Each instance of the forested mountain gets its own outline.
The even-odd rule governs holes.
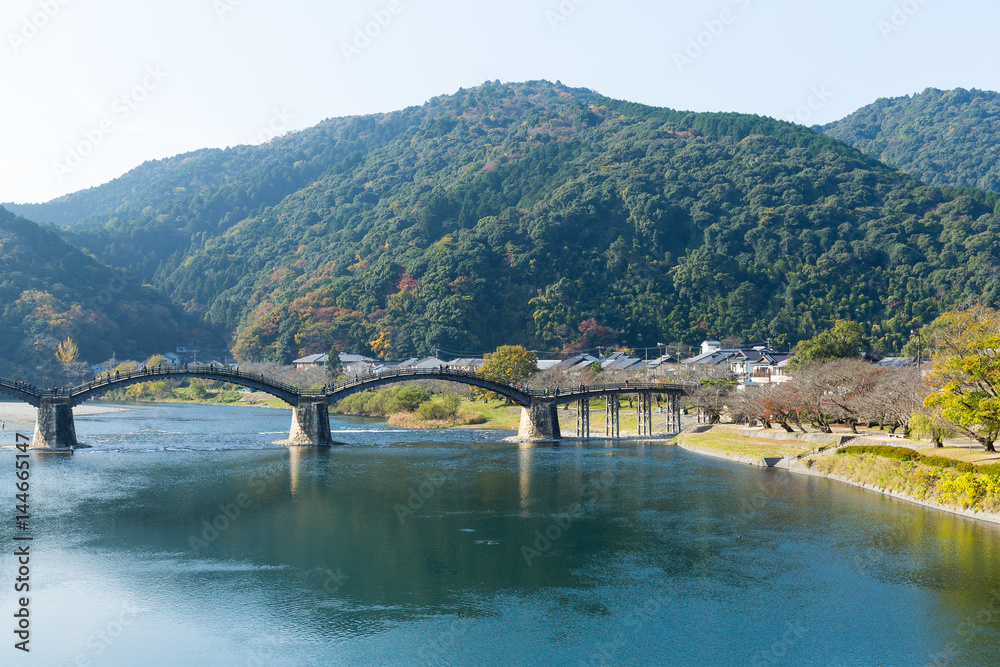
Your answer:
[[[869,322],[874,339],[887,351],[900,349],[911,329],[972,294],[996,301],[1000,291],[995,261],[1000,245],[996,194],[923,185],[835,139],[793,124],[740,114],[697,114],[648,107],[544,82],[502,85],[497,82],[434,99],[425,105],[387,114],[336,119],[261,146],[195,153],[174,165],[147,164],[172,188],[131,186],[140,194],[119,204],[116,194],[89,193],[93,201],[110,201],[103,221],[89,211],[85,226],[102,225],[70,236],[106,262],[133,270],[197,314],[233,333],[240,357],[282,360],[335,347],[397,357],[443,350],[477,353],[507,342],[538,348],[581,348],[618,342],[643,346],[729,335],[791,343],[813,335],[839,318]]]
[[[56,378],[54,352],[59,341],[71,335],[78,343],[81,359],[104,360],[116,353],[120,357],[142,357],[175,344],[182,332],[168,299],[149,286],[143,286],[124,273],[107,267],[62,240],[57,232],[19,217],[0,207],[0,308],[0,377],[23,376],[38,381],[43,377]]]
[[[823,127],[824,132],[848,143],[871,156],[908,173],[930,185],[954,185],[1000,191],[1000,92],[960,89],[945,91],[930,88],[918,95],[879,100],[838,121]]]
[[[150,161],[106,184],[69,194],[46,203],[38,204],[2,204],[10,211],[37,222],[84,229],[103,225],[115,217],[130,219],[139,217],[146,207],[159,205],[218,187],[244,175],[258,165],[269,154],[266,147],[243,146],[228,152],[215,149],[205,149],[163,160]]]

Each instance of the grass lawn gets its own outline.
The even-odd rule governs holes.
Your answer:
[[[503,430],[518,430],[521,416],[521,408],[516,405],[493,401],[489,403],[467,399],[463,399],[459,406],[459,411],[472,412],[483,415],[487,419],[486,423],[468,426],[462,428],[481,428]]]
[[[750,438],[727,434],[705,433],[703,434],[682,434],[679,438],[680,443],[687,445],[709,449],[729,454],[753,456],[763,458],[779,458],[786,454],[795,455],[811,451],[825,443],[804,443],[793,441],[770,440],[765,438]]]
[[[921,454],[932,456],[939,456],[969,462],[975,465],[982,465],[1000,462],[1000,453],[991,453],[985,452],[983,448],[977,445],[975,448],[957,447],[933,448],[919,450]]]

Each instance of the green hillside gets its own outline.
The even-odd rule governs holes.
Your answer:
[[[637,346],[734,334],[794,344],[841,317],[871,323],[874,339],[887,351],[899,350],[911,329],[972,294],[998,298],[996,194],[925,186],[835,139],[789,123],[740,114],[698,114],[647,107],[556,84],[532,83],[478,86],[391,114],[335,119],[260,147],[196,153],[170,175],[172,192],[151,185],[127,203],[129,214],[107,212],[100,228],[75,232],[71,238],[111,264],[131,269],[196,314],[232,333],[241,357],[283,359],[336,347],[397,357],[433,351],[478,352],[508,342],[548,349],[576,349],[619,342]],[[103,221],[80,210],[89,227]]]
[[[0,280],[0,376],[30,378],[34,381],[57,377],[54,353],[57,343],[71,335],[78,343],[81,359],[104,360],[116,353],[120,358],[141,357],[174,345],[182,333],[169,301],[151,287],[141,285],[128,275],[105,266],[63,241],[55,230],[45,228],[0,208],[0,262],[4,268]]]
[[[929,185],[952,185],[1000,191],[1000,92],[961,89],[943,91],[931,88],[918,95],[889,99],[881,99],[841,120],[824,127],[823,131],[890,165],[905,171]]]

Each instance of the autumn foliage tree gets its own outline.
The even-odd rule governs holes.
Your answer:
[[[60,342],[55,353],[56,358],[62,366],[67,367],[77,361],[79,354],[79,349],[72,337],[68,337]]]
[[[493,353],[484,355],[484,363],[480,371],[486,378],[494,381],[512,384],[528,377],[538,371],[537,359],[535,353],[526,349],[522,346],[501,346]],[[488,393],[486,398],[493,398],[494,394]]]
[[[927,396],[925,405],[933,409],[959,432],[978,441],[989,452],[995,452],[995,443],[1000,435],[1000,311],[980,305],[969,309],[949,312],[941,316],[936,323],[941,325],[938,333],[934,364],[930,379],[941,388]]]

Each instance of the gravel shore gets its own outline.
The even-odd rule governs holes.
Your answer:
[[[0,402],[0,421],[3,427],[0,431],[0,446],[14,445],[15,434],[19,432],[30,437],[33,433],[36,419],[36,408],[24,403],[16,402]],[[83,405],[73,408],[74,416],[114,413],[126,411],[130,408],[97,405]]]

